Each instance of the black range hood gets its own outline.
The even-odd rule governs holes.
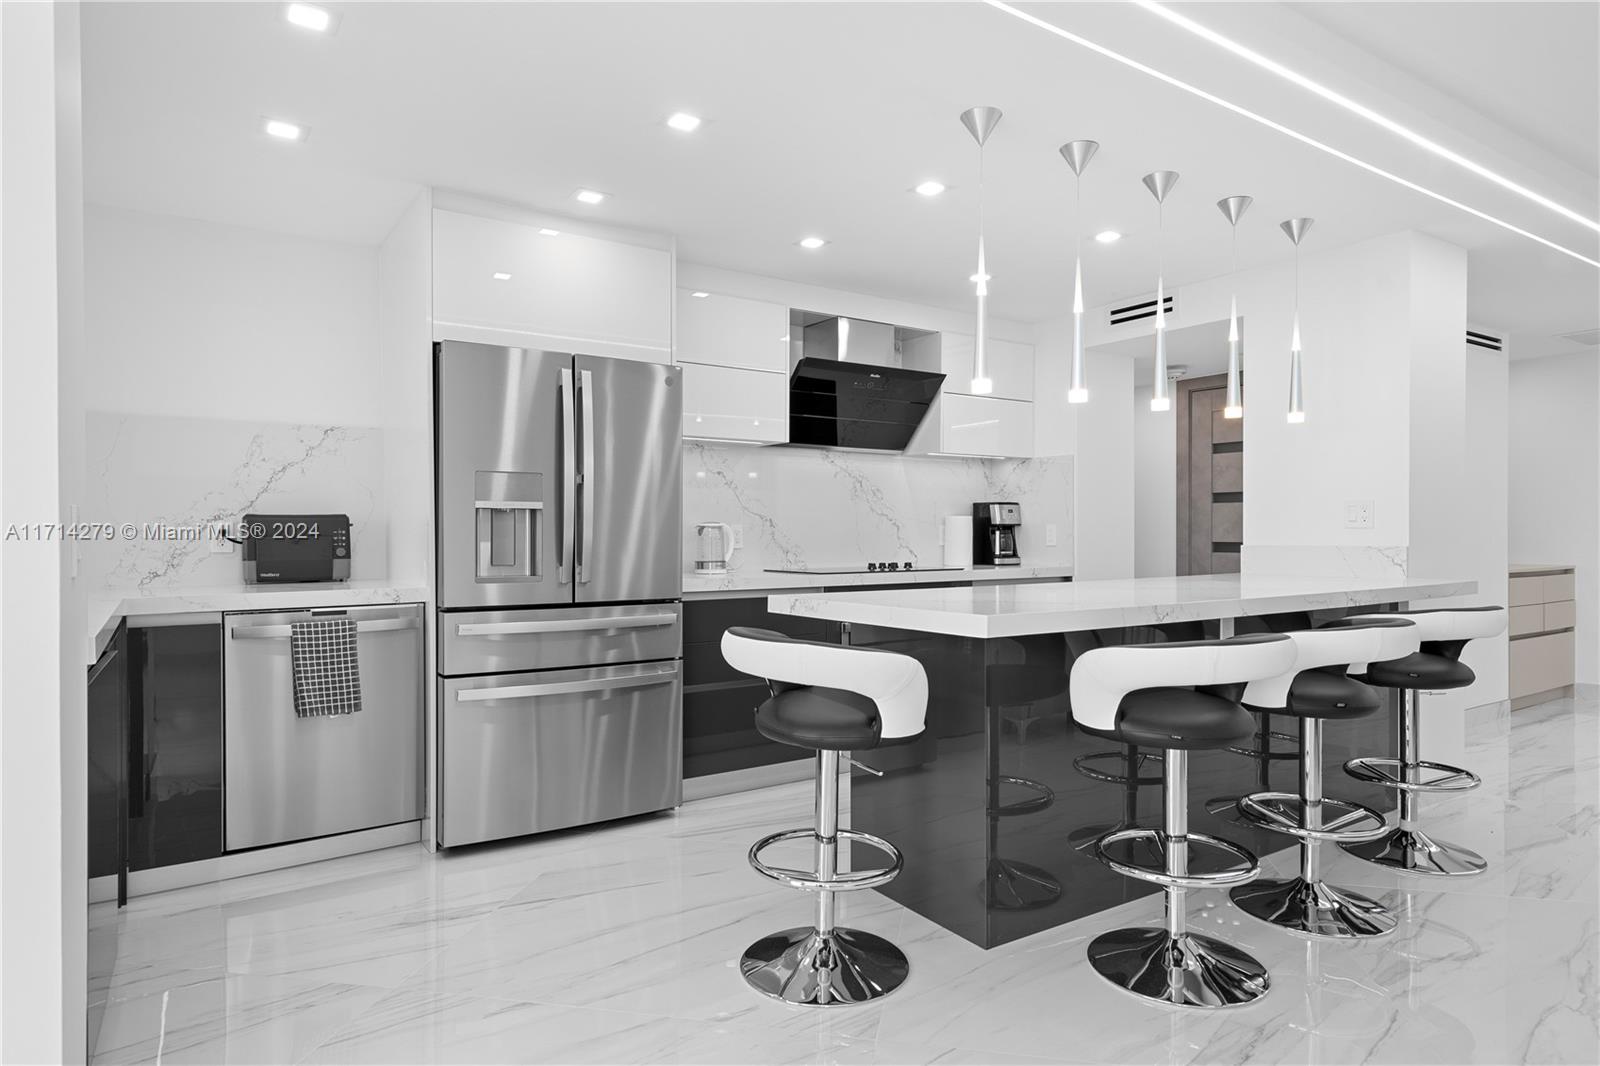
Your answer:
[[[945,374],[862,363],[809,357],[798,359],[791,376],[789,421],[790,445],[890,451],[904,451],[940,390]]]

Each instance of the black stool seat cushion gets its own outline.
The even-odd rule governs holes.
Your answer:
[[[1345,719],[1362,717],[1378,710],[1382,705],[1382,696],[1369,686],[1343,673],[1341,668],[1340,672],[1327,672],[1320,670],[1303,671],[1292,681],[1286,707],[1272,712],[1307,717],[1334,719]]]
[[[756,729],[764,736],[779,743],[816,750],[860,751],[877,747],[880,743],[881,722],[876,704],[868,697],[845,690],[813,686],[792,688],[770,698],[757,709],[755,717]]]
[[[1089,733],[1130,744],[1161,749],[1206,749],[1233,746],[1249,738],[1255,733],[1256,724],[1250,713],[1236,702],[1189,688],[1150,688],[1129,692],[1118,704],[1116,729],[1104,730],[1082,727]]]
[[[1455,658],[1419,651],[1403,658],[1386,662],[1369,664],[1368,671],[1357,679],[1367,684],[1399,689],[1446,690],[1469,686],[1475,681],[1475,674],[1470,668]]]

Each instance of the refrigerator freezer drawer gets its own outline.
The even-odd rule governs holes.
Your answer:
[[[440,842],[449,847],[571,827],[669,808],[682,801],[681,681],[677,662],[440,680],[441,753]]]
[[[230,851],[377,827],[421,818],[422,785],[422,615],[420,605],[330,611],[232,614],[224,615],[224,759],[225,847]],[[290,653],[290,623],[339,615],[356,620],[363,709],[355,714],[300,718],[294,713]]]
[[[438,617],[440,640],[439,672],[447,677],[564,668],[678,658],[681,652],[681,605],[675,602],[643,605],[442,613]]]

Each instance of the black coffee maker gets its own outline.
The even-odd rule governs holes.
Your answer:
[[[986,502],[973,504],[973,539],[974,565],[1021,565],[1017,542],[1017,532],[1020,525],[1020,505],[1013,502]]]

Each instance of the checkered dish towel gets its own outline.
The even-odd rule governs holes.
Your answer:
[[[298,717],[329,716],[355,713],[361,710],[361,688],[357,652],[357,625],[348,617],[291,623],[291,657],[295,712]]]

